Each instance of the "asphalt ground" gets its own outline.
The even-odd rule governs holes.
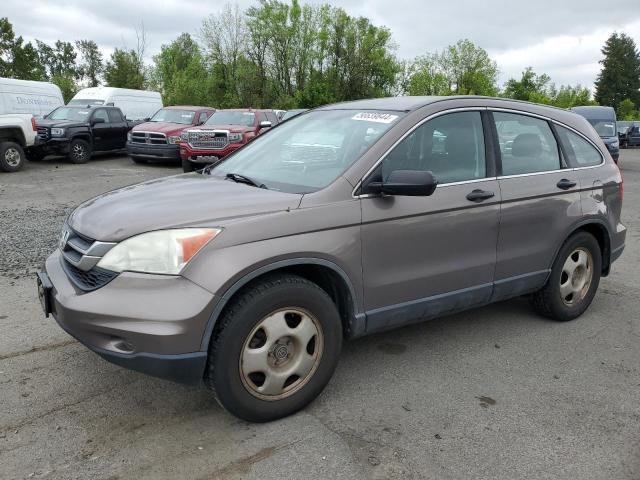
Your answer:
[[[186,387],[125,370],[106,362],[64,333],[51,318],[44,319],[36,294],[34,273],[55,246],[62,221],[76,204],[104,191],[144,180],[179,173],[179,167],[170,165],[136,165],[125,156],[101,156],[84,165],[72,165],[58,158],[28,165],[22,172],[0,176],[0,479],[44,478],[53,479],[272,479],[422,479],[640,479],[640,150],[624,150],[620,163],[626,184],[623,220],[628,228],[626,252],[602,282],[592,306],[578,321],[559,324],[536,316],[522,298],[346,343],[335,375],[323,394],[301,413],[269,424],[249,424],[233,417],[220,408],[204,387]]]

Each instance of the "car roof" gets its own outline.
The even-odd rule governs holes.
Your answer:
[[[166,106],[162,109],[179,110],[215,110],[215,107],[198,106],[188,105],[174,105],[170,106]]]

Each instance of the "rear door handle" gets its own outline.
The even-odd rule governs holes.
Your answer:
[[[577,184],[576,182],[568,179],[562,179],[557,183],[557,187],[564,190],[567,190],[576,186]]]
[[[481,202],[495,196],[494,192],[481,190],[477,188],[465,196],[470,201],[477,202]]]

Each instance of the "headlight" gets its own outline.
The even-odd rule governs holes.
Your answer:
[[[214,228],[186,228],[182,229],[161,230],[145,233],[126,239],[107,252],[96,266],[116,272],[131,271],[149,273],[177,275],[196,253],[210,241],[216,237],[222,230]]]
[[[132,141],[132,136],[131,132],[128,132],[127,135],[127,141],[130,142]]]
[[[228,138],[230,143],[241,143],[243,139],[243,134],[241,133],[229,133]]]
[[[181,136],[169,136],[168,138],[168,142],[169,144],[173,144],[180,143],[181,139]]]
[[[188,142],[188,131],[183,131],[180,136],[181,140],[186,142],[187,140]]]
[[[64,136],[64,129],[62,128],[52,128],[51,131],[51,136],[54,137],[60,137]]]
[[[615,141],[610,144],[612,148],[616,149],[619,148],[619,141]]]

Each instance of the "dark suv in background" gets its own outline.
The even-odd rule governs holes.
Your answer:
[[[614,161],[617,163],[619,158],[620,143],[617,130],[617,120],[615,111],[613,107],[599,106],[580,106],[571,108],[572,111],[586,118],[596,131],[606,146]]]
[[[180,161],[180,145],[182,131],[187,128],[204,124],[216,110],[212,108],[193,106],[170,106],[158,110],[149,121],[135,126],[129,134],[126,146],[130,158],[137,163],[146,163],[147,161],[168,160]]]
[[[163,178],[105,193],[80,205],[64,224],[59,247],[46,261],[46,271],[39,274],[39,294],[47,316],[51,313],[62,328],[109,361],[147,373],[184,382],[205,381],[225,408],[245,420],[264,421],[285,416],[305,406],[323,390],[337,365],[342,341],[526,294],[537,312],[560,322],[577,318],[591,305],[600,281],[624,250],[626,230],[620,220],[623,196],[621,174],[596,132],[584,118],[568,111],[528,103],[462,95],[458,97],[402,97],[351,102],[323,107],[290,119],[212,167],[195,173]]]

